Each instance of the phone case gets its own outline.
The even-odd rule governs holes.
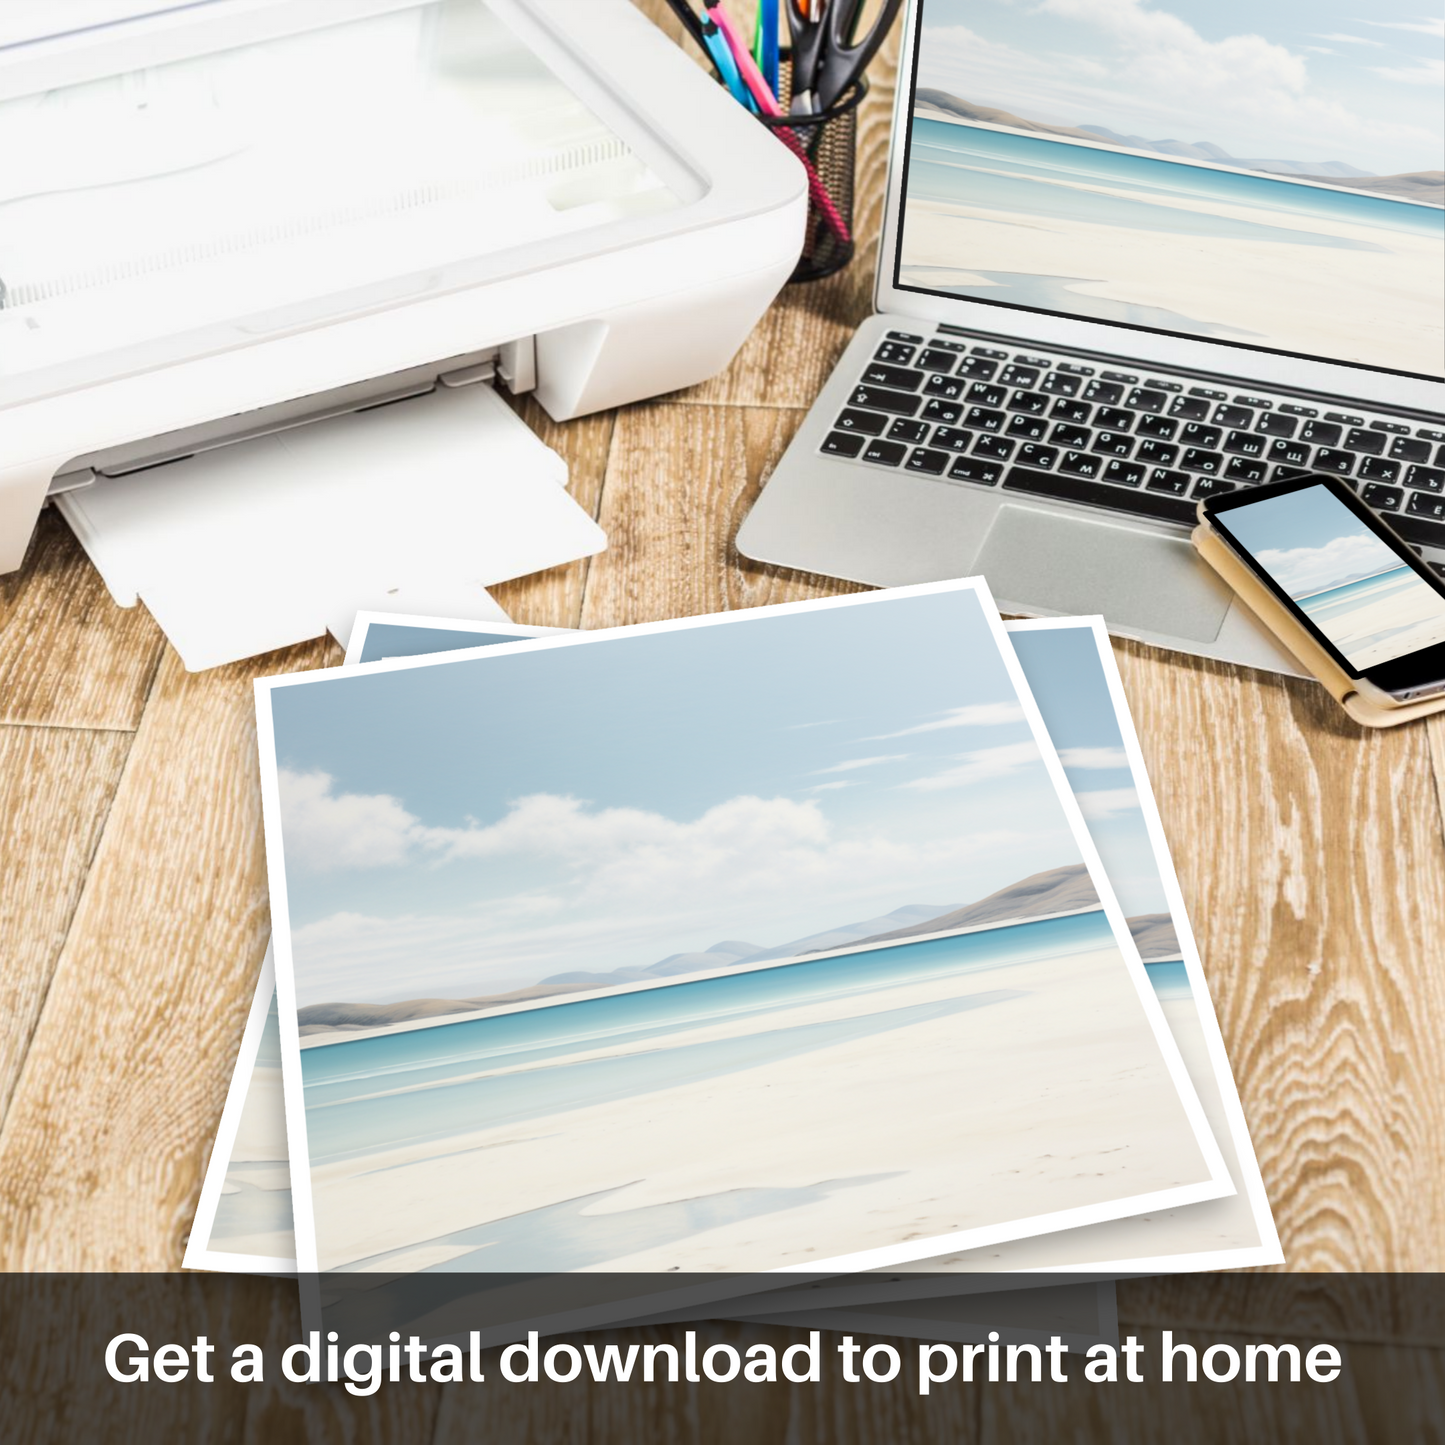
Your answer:
[[[1391,706],[1379,705],[1361,696],[1354,679],[1344,672],[1320,645],[1232,551],[1207,522],[1201,521],[1190,538],[1202,558],[1219,574],[1271,632],[1342,705],[1352,719],[1367,727],[1392,727],[1445,710],[1445,696]]]

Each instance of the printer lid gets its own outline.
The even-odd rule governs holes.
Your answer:
[[[559,28],[554,0],[51,0],[7,6],[0,24],[0,407],[64,391],[587,254],[654,234],[709,189],[660,129],[602,98],[618,80],[590,28],[635,17],[626,3],[567,5]]]

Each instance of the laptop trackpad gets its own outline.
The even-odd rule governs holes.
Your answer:
[[[1234,595],[1196,554],[1188,541],[1141,533],[1115,524],[1023,506],[1003,506],[986,538],[975,565],[1006,612],[1008,603],[1065,614],[1102,613],[1110,624],[1204,643],[1216,639]]]

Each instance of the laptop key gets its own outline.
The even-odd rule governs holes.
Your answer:
[[[1013,363],[1005,367],[999,377],[999,382],[1004,385],[1027,388],[1032,388],[1037,384],[1040,373],[1038,368],[1030,366],[1023,366]]]
[[[1041,417],[1026,415],[1015,415],[1009,423],[1006,434],[1012,437],[1022,438],[1032,441],[1037,441],[1043,438],[1048,428],[1048,422]]]
[[[1317,420],[1308,420],[1300,434],[1300,440],[1324,446],[1337,447],[1343,431],[1338,425]]]
[[[946,469],[951,458],[948,452],[920,447],[915,449],[908,458],[907,468],[912,471],[933,475],[942,475]]]
[[[1140,490],[1130,490],[1099,481],[1061,472],[1040,472],[1017,466],[1009,470],[1003,482],[1004,489],[1102,507],[1113,511],[1190,524],[1195,520],[1194,504],[1175,496]]]
[[[973,405],[968,410],[964,418],[965,424],[977,430],[993,433],[1001,431],[1006,418],[1004,412]]]
[[[1306,469],[1310,458],[1310,448],[1307,444],[1282,438],[1278,438],[1271,442],[1268,454],[1270,460],[1295,468]],[[1309,474],[1306,470],[1301,474]]]
[[[865,408],[897,415],[912,416],[916,414],[921,404],[921,398],[916,395],[873,386],[858,385],[849,400],[852,407]]]
[[[1305,477],[1312,476],[1313,472],[1307,467],[1287,465],[1281,465],[1274,468],[1271,480],[1278,482],[1299,479]]]
[[[928,436],[930,428],[926,421],[914,419],[897,418],[888,429],[887,437],[892,440],[899,440],[915,445],[923,442]]]
[[[1008,410],[1026,413],[1030,415],[1041,416],[1048,410],[1049,398],[1040,392],[1016,391],[1008,404]]]
[[[953,373],[959,361],[958,356],[953,352],[936,348],[929,348],[922,351],[917,358],[916,365],[926,370],[948,374]]]
[[[1001,406],[1008,396],[1007,389],[1002,386],[976,382],[968,388],[967,400],[976,404],[992,407]]]
[[[1404,514],[1396,514],[1389,518],[1388,525],[1396,534],[1408,542],[1419,545],[1445,548],[1445,526],[1432,520]]]
[[[977,356],[969,356],[959,363],[956,374],[973,379],[985,381],[992,380],[998,369],[998,362]]]
[[[1061,398],[1054,403],[1050,415],[1057,419],[1069,422],[1082,424],[1089,420],[1093,409],[1089,404],[1079,401]]]
[[[1060,470],[1069,474],[1092,478],[1099,475],[1104,464],[1103,459],[1092,454],[1076,451],[1067,451],[1059,465]]]
[[[948,402],[938,398],[930,398],[923,407],[922,416],[929,421],[950,424],[958,423],[963,414],[964,408],[960,405]]]
[[[1429,442],[1396,436],[1391,443],[1388,454],[1390,458],[1413,463],[1424,463],[1430,461],[1431,447]]]
[[[1169,416],[1189,421],[1201,421],[1209,416],[1211,409],[1210,402],[1202,397],[1190,396],[1175,396],[1169,408]]]
[[[1130,456],[1134,444],[1131,438],[1110,432],[1101,432],[1096,436],[1092,445],[1092,451],[1123,457]]]
[[[1213,401],[1228,401],[1228,394],[1219,390],[1196,386],[1190,388],[1189,393],[1190,397],[1203,398]]]
[[[1237,489],[1235,483],[1222,480],[1216,477],[1202,477],[1195,482],[1191,494],[1193,498],[1200,499],[1232,491]],[[1251,462],[1250,465],[1260,465]]]
[[[966,385],[963,379],[956,377],[951,377],[941,373],[933,373],[928,376],[924,389],[926,394],[952,400],[958,399],[963,395]]]
[[[1218,427],[1189,423],[1182,428],[1179,440],[1187,446],[1217,449],[1224,434]]]
[[[1009,355],[1007,351],[979,346],[973,346],[970,354],[985,358],[1002,361],[1006,361]]]
[[[1255,429],[1265,435],[1274,437],[1291,438],[1295,435],[1299,424],[1295,417],[1273,413],[1267,413],[1260,416]]]
[[[1069,448],[1078,449],[1086,448],[1092,436],[1087,429],[1063,423],[1054,426],[1050,439],[1053,442]]]
[[[1234,481],[1250,483],[1263,481],[1267,472],[1267,465],[1261,460],[1250,457],[1234,457],[1229,460],[1223,474]],[[1198,484],[1202,486],[1214,478],[1205,478]]]
[[[899,466],[907,454],[907,447],[901,443],[875,438],[868,442],[862,454],[862,460],[893,467]]]
[[[973,450],[974,456],[1003,460],[1007,460],[1013,453],[1015,442],[1000,437],[985,435],[977,438]]]
[[[1407,469],[1404,481],[1409,487],[1434,492],[1445,490],[1445,470],[1420,466],[1412,466]]]
[[[880,362],[873,362],[866,367],[861,378],[863,383],[906,390],[917,390],[924,382],[924,373],[919,370],[888,365]]]
[[[852,458],[858,457],[864,446],[867,439],[863,434],[833,431],[826,436],[820,449],[825,453]]]
[[[1224,452],[1252,458],[1262,456],[1266,446],[1266,438],[1258,434],[1244,431],[1231,431],[1225,439],[1223,447]]]
[[[1086,400],[1111,405],[1117,404],[1123,395],[1125,388],[1120,384],[1102,380],[1096,378],[1088,382],[1083,394]]]
[[[867,435],[880,435],[888,428],[888,419],[885,415],[849,409],[841,413],[834,425],[836,430],[857,432]]]
[[[1161,412],[1169,399],[1166,392],[1146,387],[1132,389],[1127,398],[1126,405],[1131,408],[1148,413],[1156,413]]]
[[[895,330],[891,330],[886,333],[887,338],[891,340],[918,345],[923,343],[925,338],[921,335]]]
[[[1043,379],[1041,389],[1046,393],[1066,397],[1076,397],[1081,385],[1081,378],[1060,371],[1053,371]]]
[[[1003,472],[1003,466],[998,463],[970,457],[955,459],[948,473],[949,477],[973,482],[985,485],[996,485]]]
[[[1361,493],[1362,500],[1367,504],[1379,510],[1393,511],[1399,508],[1403,494],[1399,488],[1378,484],[1367,484]]]
[[[1255,412],[1250,408],[1229,404],[1221,404],[1215,409],[1213,420],[1217,425],[1233,428],[1247,428],[1254,422]]]
[[[1223,457],[1220,453],[1197,447],[1185,448],[1179,465],[1189,470],[1211,474],[1218,474],[1223,468]]]
[[[1058,450],[1054,447],[1026,444],[1020,449],[1018,459],[1020,464],[1047,470],[1053,467],[1058,457]]]
[[[1182,495],[1188,490],[1191,479],[1185,472],[1160,468],[1156,468],[1151,473],[1147,484],[1148,490],[1176,495]]]
[[[1432,494],[1420,492],[1412,492],[1409,497],[1406,510],[1410,515],[1430,517],[1438,520],[1445,519],[1445,495]]]
[[[1144,415],[1139,418],[1135,430],[1137,435],[1166,440],[1173,439],[1178,429],[1179,421],[1164,416]]]
[[[1391,483],[1399,479],[1400,463],[1379,458],[1366,457],[1361,460],[1358,475],[1361,479]]]
[[[1383,433],[1353,427],[1347,433],[1344,440],[1344,447],[1371,455],[1379,455],[1384,452],[1387,439]]]
[[[1104,480],[1117,485],[1136,487],[1143,481],[1146,474],[1146,468],[1136,462],[1113,459],[1108,462],[1103,473]]]
[[[1313,460],[1313,465],[1316,470],[1347,476],[1352,472],[1356,456],[1352,452],[1323,447],[1317,451]]]
[[[1146,464],[1168,467],[1173,465],[1178,455],[1178,447],[1152,439],[1147,439],[1140,444],[1135,454],[1136,460]]]
[[[968,450],[976,434],[967,430],[946,426],[941,426],[935,429],[932,440],[932,446],[946,449],[953,452],[963,452]]]
[[[1135,417],[1134,413],[1124,409],[1110,406],[1099,406],[1095,413],[1094,424],[1103,429],[1115,432],[1128,432],[1132,427]]]
[[[884,341],[874,353],[874,360],[895,365],[909,365],[914,359],[916,351],[914,346],[892,341]]]

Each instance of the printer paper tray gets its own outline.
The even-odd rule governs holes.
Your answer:
[[[205,669],[332,632],[344,644],[360,608],[486,620],[500,615],[485,590],[488,585],[592,554],[606,546],[601,528],[565,493],[566,464],[526,427],[488,385],[453,388],[267,435],[62,494],[55,499],[121,606],[144,600],[190,670]]]

